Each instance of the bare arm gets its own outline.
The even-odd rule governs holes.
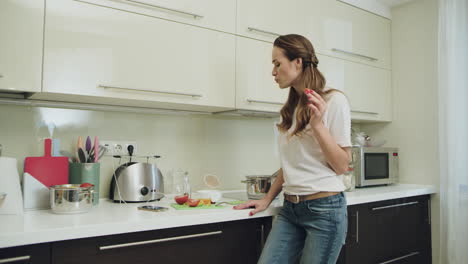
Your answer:
[[[314,132],[314,135],[317,140],[326,159],[331,168],[339,175],[346,173],[348,169],[349,163],[351,156],[351,151],[349,147],[341,147],[336,143],[334,139],[331,135],[329,131],[321,121],[320,124],[312,128]]]
[[[328,129],[324,124],[322,120],[323,115],[327,107],[327,104],[321,96],[312,90],[306,92],[309,102],[309,107],[311,111],[311,117],[309,124],[313,131],[315,137],[318,142],[328,164],[338,175],[344,174],[348,169],[349,162],[351,159],[351,151],[349,147],[342,147],[338,145]]]
[[[278,174],[275,180],[271,186],[270,189],[266,195],[264,199],[265,199],[270,202],[268,203],[270,204],[277,195],[281,192],[283,183],[284,183],[283,172],[282,168],[281,167],[278,171]]]

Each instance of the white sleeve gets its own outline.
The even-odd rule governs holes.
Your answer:
[[[332,136],[341,147],[348,147],[352,146],[351,141],[351,124],[350,107],[348,101],[346,97],[343,93],[339,92],[332,92],[331,96],[327,103],[327,109],[324,118],[324,124],[329,130]]]

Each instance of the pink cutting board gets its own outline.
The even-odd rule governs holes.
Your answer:
[[[67,157],[51,157],[51,139],[45,139],[44,146],[44,152],[46,154],[42,157],[26,157],[24,165],[25,167],[24,172],[30,174],[40,182],[47,187],[54,185],[64,184],[68,184],[68,168],[69,166]]]

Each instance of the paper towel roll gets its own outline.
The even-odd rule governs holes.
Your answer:
[[[3,192],[7,194],[3,203],[0,209],[0,214],[23,214],[23,202],[18,172],[16,162],[17,164],[17,159],[6,157],[0,157],[0,192]]]

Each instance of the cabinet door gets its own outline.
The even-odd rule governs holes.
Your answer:
[[[261,111],[278,112],[286,100],[288,95],[289,89],[281,89],[274,80],[272,73],[273,66],[271,62],[272,44],[267,42],[249,39],[242,37],[237,37],[236,82],[236,108],[240,109],[257,110]]]
[[[44,243],[42,244],[31,245],[25,246],[13,247],[0,249],[0,263],[29,264],[50,264],[50,248],[51,248],[49,243]]]
[[[296,0],[293,5],[291,2],[278,0],[257,0],[253,1],[247,0],[238,0],[237,7],[237,33],[240,35],[271,42],[279,35],[295,33],[310,36],[310,26],[315,24],[319,21],[315,14],[317,11],[313,10],[321,3],[317,0]]]
[[[381,17],[337,1],[323,0],[297,0],[294,5],[287,1],[275,0],[258,0],[254,1],[238,0],[238,7],[237,34],[271,42],[279,35],[295,33],[306,36],[313,44],[317,52],[328,55],[387,69],[391,69],[391,21]]]
[[[234,107],[235,71],[235,38],[231,35],[142,15],[81,2],[66,0],[50,0],[47,5],[45,35],[44,80],[44,92],[88,96],[84,98],[91,102],[97,98],[110,98],[119,99],[111,103],[123,104],[128,99],[138,101],[137,106],[145,106],[145,102],[152,102],[163,108],[185,108],[197,110],[196,106],[203,106],[222,109]],[[78,98],[66,97],[67,100]]]
[[[342,90],[347,96],[350,102],[351,108],[352,119],[358,121],[358,120],[371,121],[391,121],[392,115],[391,71],[348,61],[324,55],[318,55],[319,61],[319,68],[324,74],[327,80],[327,85],[336,89]]]
[[[44,1],[36,0],[2,0],[0,3],[0,32],[1,36],[0,47],[0,90],[15,92],[39,92],[41,89],[41,78],[42,60],[43,38],[44,6]]]
[[[428,197],[424,196],[419,197],[398,199],[354,206],[351,206],[348,211],[349,223],[349,229],[345,249],[345,254],[346,263],[430,263],[430,255],[431,241],[428,205]]]
[[[386,69],[391,69],[391,21],[387,19],[339,1],[335,1],[321,0],[323,8],[321,10],[322,18],[320,21],[320,29],[317,34],[324,34],[316,39],[320,42],[316,43],[319,52],[325,54]]]
[[[196,1],[190,0],[124,0],[81,0],[79,1],[96,5],[110,7],[114,9],[124,10],[130,12],[177,22],[218,30],[231,33],[235,33],[236,9],[236,0],[200,0]]]
[[[77,263],[95,263],[106,264],[133,263],[144,264],[163,263],[167,264],[186,263],[204,263],[209,264],[228,263],[256,263],[261,250],[262,226],[267,225],[268,219],[271,223],[271,217],[252,220],[245,220],[222,223],[201,225],[124,234],[57,242],[52,244],[52,253],[53,263],[68,264]]]

